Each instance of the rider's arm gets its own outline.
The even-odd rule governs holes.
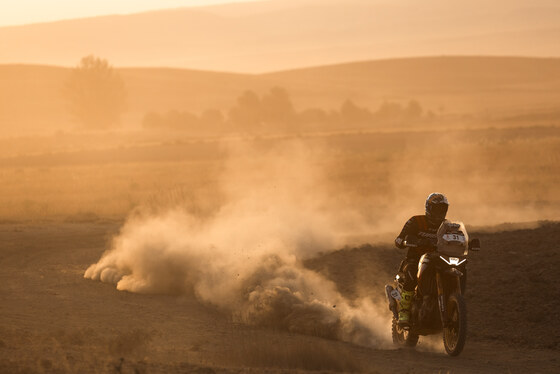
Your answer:
[[[395,240],[395,245],[399,248],[405,248],[404,243],[405,237],[408,235],[417,235],[418,231],[418,226],[416,220],[412,216],[405,224],[401,232]]]

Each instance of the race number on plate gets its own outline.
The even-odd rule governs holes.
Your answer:
[[[465,242],[465,238],[463,235],[455,234],[444,234],[443,237],[444,240],[449,242],[450,241],[460,242],[463,243]]]

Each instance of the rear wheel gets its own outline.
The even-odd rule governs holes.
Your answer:
[[[454,294],[449,297],[447,304],[447,312],[448,324],[443,330],[443,338],[444,346],[448,355],[453,356],[459,355],[463,349],[466,340],[467,326],[466,303],[461,295]]]
[[[395,345],[411,347],[416,347],[419,337],[418,335],[413,334],[408,330],[403,329],[398,326],[398,321],[393,316],[392,323],[392,338]]]

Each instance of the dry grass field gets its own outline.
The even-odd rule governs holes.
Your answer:
[[[67,142],[63,135],[33,139],[40,153],[15,156],[18,150],[13,150],[11,156],[0,159],[0,171],[3,182],[0,186],[0,218],[6,221],[23,220],[123,219],[132,209],[146,205],[184,205],[188,208],[208,212],[217,211],[225,202],[224,190],[234,181],[223,181],[224,169],[237,166],[237,161],[245,156],[237,150],[243,148],[265,168],[272,158],[284,163],[287,169],[300,162],[297,155],[286,154],[294,143],[314,153],[305,163],[321,174],[322,189],[327,189],[336,202],[356,211],[373,226],[382,225],[375,231],[394,231],[403,219],[421,209],[424,196],[432,190],[448,191],[452,204],[450,213],[470,223],[483,224],[558,218],[560,203],[557,192],[560,172],[560,131],[555,127],[526,127],[503,129],[408,131],[384,133],[364,132],[275,136],[216,139],[178,139],[146,143],[123,134],[92,137],[86,135],[70,137]],[[269,178],[286,178],[276,173]],[[64,150],[68,144],[76,148]]]

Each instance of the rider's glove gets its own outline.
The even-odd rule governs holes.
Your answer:
[[[416,236],[412,235],[406,235],[404,241],[405,241],[407,246],[416,247],[418,246],[418,239]]]

